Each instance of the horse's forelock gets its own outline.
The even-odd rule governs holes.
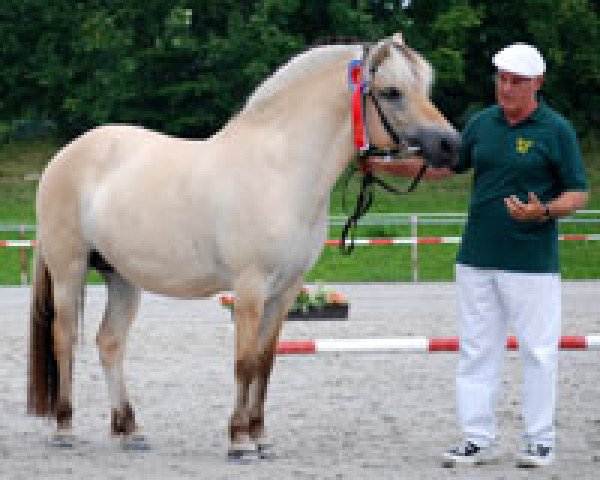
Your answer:
[[[419,88],[421,88],[428,93],[430,92],[433,81],[433,69],[429,63],[417,52],[404,44],[396,41],[391,41],[395,51],[401,59],[403,59],[410,72],[413,79],[413,84]]]
[[[396,34],[392,37],[381,41],[371,49],[369,57],[369,67],[375,78],[375,83],[377,83],[377,75],[381,77],[383,82],[393,82],[400,78],[404,84],[429,94],[433,80],[433,70],[429,63],[417,52],[404,44],[403,39]],[[387,63],[386,64],[386,60],[391,60]]]

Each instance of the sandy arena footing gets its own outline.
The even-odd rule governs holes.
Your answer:
[[[126,371],[132,402],[152,449],[148,451],[123,451],[117,442],[109,438],[110,406],[94,340],[105,300],[104,287],[88,287],[83,343],[77,347],[75,368],[74,429],[78,441],[73,449],[60,450],[47,446],[53,426],[49,421],[25,415],[29,288],[0,288],[0,479],[182,479],[186,478],[305,479],[523,479],[527,478],[596,479],[600,474],[599,351],[561,351],[560,358],[557,459],[554,465],[539,471],[525,471],[515,468],[514,455],[520,444],[520,364],[518,352],[507,352],[499,416],[504,455],[498,465],[473,468],[441,469],[440,453],[460,440],[454,409],[454,377],[457,353],[336,353],[325,355],[288,355],[277,358],[266,406],[266,423],[277,452],[277,459],[245,465],[227,463],[227,422],[233,402],[233,330],[229,313],[219,306],[218,297],[202,300],[176,300],[144,293],[140,313],[130,335]],[[319,338],[432,337],[456,335],[454,285],[448,283],[346,284],[333,286],[350,298],[350,320],[325,322],[294,321],[285,324],[282,339],[295,340]],[[600,334],[600,282],[563,282],[563,335]]]

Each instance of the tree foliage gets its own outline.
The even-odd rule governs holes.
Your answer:
[[[597,0],[494,0],[413,0],[409,2],[386,0],[258,0],[254,1],[210,0],[147,0],[138,3],[125,0],[51,0],[4,0],[0,15],[0,112],[0,126],[20,119],[51,120],[69,137],[93,126],[110,122],[134,123],[178,135],[204,137],[214,132],[234,114],[259,82],[285,60],[323,38],[345,36],[372,41],[401,30],[409,44],[421,51],[436,68],[435,100],[452,121],[461,125],[473,110],[494,101],[490,58],[498,49],[516,40],[536,44],[547,58],[548,70],[543,91],[546,100],[574,121],[581,132],[597,131],[600,124],[600,14]]]

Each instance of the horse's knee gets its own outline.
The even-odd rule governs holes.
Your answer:
[[[260,364],[261,366],[260,358],[256,355],[244,355],[237,359],[235,363],[235,372],[236,378],[245,382],[249,382],[260,370]]]

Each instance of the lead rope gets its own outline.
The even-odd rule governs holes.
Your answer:
[[[361,181],[361,185],[354,212],[348,218],[342,230],[340,241],[340,250],[343,255],[350,255],[354,249],[355,245],[355,232],[359,221],[368,211],[372,204],[374,196],[374,191],[373,186],[378,185],[386,191],[398,195],[403,195],[412,192],[422,179],[427,169],[427,165],[423,164],[419,171],[405,190],[399,190],[377,177],[369,170],[363,171],[363,175]],[[345,211],[345,193],[349,180],[356,170],[354,170],[347,179],[344,186],[344,190],[342,198],[342,204]],[[364,163],[365,159],[358,159]]]
[[[373,191],[372,187],[373,183],[373,177],[372,172],[368,171],[363,173],[363,176],[361,180],[361,186],[357,200],[356,206],[353,214],[349,216],[342,230],[340,245],[340,252],[345,255],[350,255],[354,249],[355,245],[355,233],[359,219],[367,213],[373,201]],[[351,241],[347,244],[348,235]]]

